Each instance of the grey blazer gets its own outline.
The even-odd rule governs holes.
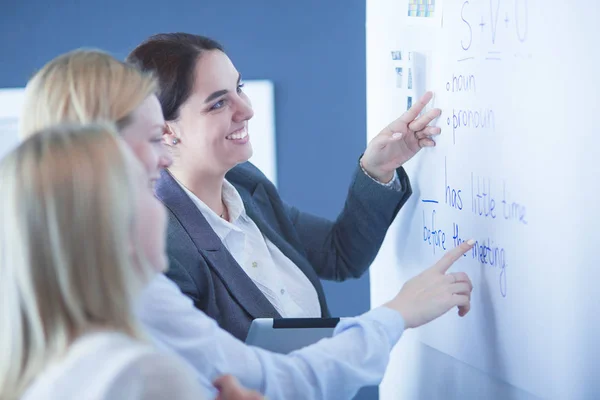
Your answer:
[[[378,184],[364,174],[358,166],[348,193],[344,208],[334,222],[298,210],[283,202],[273,184],[250,162],[234,167],[225,177],[240,193],[247,213],[265,236],[303,272],[314,286],[318,295],[323,317],[330,317],[320,279],[342,281],[346,279],[360,277],[368,268],[376,256],[389,226],[411,193],[408,177],[402,168],[397,170],[402,186],[401,192]],[[194,303],[196,307],[217,321],[220,326],[241,340],[245,340],[252,320],[259,317],[282,318],[224,246],[201,213],[168,171],[163,171],[156,187],[156,195],[167,208],[169,214],[167,248],[170,268],[166,273]]]

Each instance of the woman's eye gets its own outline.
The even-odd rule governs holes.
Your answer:
[[[240,83],[239,85],[238,83],[237,92],[240,93],[243,91],[243,87],[246,85],[244,83]]]
[[[225,103],[225,100],[223,99],[214,104],[211,108],[211,110],[214,110],[219,109],[223,107]]]

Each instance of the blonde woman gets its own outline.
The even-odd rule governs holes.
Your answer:
[[[39,130],[55,124],[64,122],[83,123],[105,120],[115,123],[122,137],[143,165],[153,182],[159,178],[161,169],[168,167],[172,162],[171,157],[162,143],[164,124],[161,108],[156,96],[157,84],[150,76],[127,64],[118,61],[109,55],[98,51],[79,50],[56,57],[34,76],[27,86],[25,102],[20,126],[21,138],[26,137]]]
[[[388,363],[390,351],[398,341],[404,330],[426,323],[457,306],[462,316],[469,311],[472,285],[465,273],[446,273],[449,267],[473,246],[468,242],[450,251],[440,262],[408,282],[393,300],[356,318],[346,320],[339,324],[332,338],[287,355],[276,354],[246,345],[219,327],[216,322],[197,309],[175,284],[162,274],[154,278],[142,295],[137,313],[146,331],[158,345],[181,356],[191,364],[197,373],[197,377],[209,395],[217,394],[212,381],[222,394],[230,392],[224,387],[235,380],[219,378],[228,373],[239,379],[242,384],[274,398],[342,399],[351,398],[363,386],[378,384],[382,378]],[[101,52],[79,50],[59,57],[47,64],[28,85],[22,137],[30,136],[35,130],[60,122],[77,122],[101,119],[118,122],[125,142],[139,145],[133,151],[142,161],[150,178],[154,180],[171,161],[158,139],[166,125],[160,107],[152,88],[156,87],[152,78]],[[153,127],[157,129],[151,136],[148,130]]]
[[[166,222],[166,213],[149,188],[147,175],[129,150],[118,140],[110,126],[92,125],[88,126],[58,126],[32,136],[0,162],[0,316],[0,398],[5,399],[121,399],[199,398],[201,390],[189,367],[174,357],[161,354],[148,344],[134,317],[133,306],[139,292],[152,278],[166,267],[164,230]]]

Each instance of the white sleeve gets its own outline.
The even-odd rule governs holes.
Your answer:
[[[181,293],[178,287],[163,275],[159,275],[143,295],[138,314],[147,331],[159,347],[176,353],[188,362],[196,372],[198,380],[208,393],[217,395],[211,383],[220,376],[230,374],[236,377],[244,387],[256,390],[271,398],[296,398],[299,394],[312,399],[339,399],[350,398],[363,386],[378,384],[384,375],[391,349],[399,339],[404,329],[404,322],[400,314],[390,309],[382,308],[373,310],[360,317],[347,319],[339,323],[333,337],[288,355],[272,353],[243,343],[219,327],[216,322],[195,308],[191,300]]]
[[[167,399],[190,400],[202,400],[207,398],[204,391],[187,366],[175,357],[156,352],[142,355],[133,360],[120,371],[109,384],[103,397],[104,400],[162,400]]]

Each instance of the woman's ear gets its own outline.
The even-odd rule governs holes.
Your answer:
[[[165,125],[163,133],[163,139],[165,144],[170,147],[175,146],[180,143],[179,135],[177,135],[176,130],[177,132],[176,127],[173,123],[169,122],[165,122]]]

